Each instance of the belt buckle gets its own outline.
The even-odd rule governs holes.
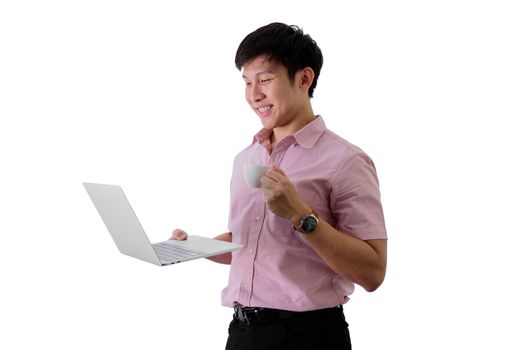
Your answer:
[[[255,308],[239,308],[238,311],[237,315],[240,320],[244,322],[249,326],[251,326],[253,322],[253,321],[257,320],[260,324],[261,320],[259,310]]]

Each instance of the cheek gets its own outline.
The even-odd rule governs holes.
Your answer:
[[[278,88],[271,91],[271,96],[274,98],[272,99],[281,103],[279,104],[285,104],[287,100],[288,101],[291,96],[289,94],[288,90],[284,88]]]

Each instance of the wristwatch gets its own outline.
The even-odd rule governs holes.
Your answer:
[[[298,227],[294,227],[294,229],[302,233],[307,234],[311,233],[317,229],[319,222],[319,214],[313,209],[312,208],[312,213],[300,219]]]

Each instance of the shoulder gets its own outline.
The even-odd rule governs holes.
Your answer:
[[[257,164],[261,164],[265,163],[264,156],[267,152],[264,152],[265,150],[264,146],[257,141],[253,141],[252,143],[245,147],[236,154],[234,158],[234,164],[253,163]]]
[[[371,158],[358,146],[348,141],[336,133],[328,129],[326,129],[319,141],[319,148],[326,152],[331,156],[337,159],[337,163],[341,166],[346,166],[350,163],[363,161],[366,163],[372,163]]]
[[[241,159],[246,157],[250,154],[260,146],[262,146],[257,142],[252,142],[252,143],[242,149],[236,154],[235,159]]]
[[[348,141],[327,128],[318,141],[318,150],[319,154],[325,154],[330,160],[331,172],[329,177],[332,188],[340,189],[342,187],[351,187],[360,186],[364,183],[370,183],[376,186],[378,182],[375,165],[370,156],[358,146]]]

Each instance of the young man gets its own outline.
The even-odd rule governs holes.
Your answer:
[[[272,23],[249,34],[240,44],[234,61],[245,82],[245,98],[262,123],[263,129],[256,134],[252,144],[236,156],[232,173],[229,231],[215,238],[245,245],[243,250],[210,258],[215,261],[231,265],[229,283],[222,293],[222,303],[235,309],[226,349],[351,349],[350,337],[341,305],[347,302],[356,282],[369,292],[379,287],[385,277],[387,241],[377,176],[372,160],[362,151],[326,128],[323,118],[314,114],[310,103],[323,62],[322,54],[315,42],[298,28],[280,23]],[[266,164],[270,167],[262,179],[261,189],[248,187],[243,178],[244,163]],[[178,229],[173,232],[172,239],[186,239],[188,234]]]

